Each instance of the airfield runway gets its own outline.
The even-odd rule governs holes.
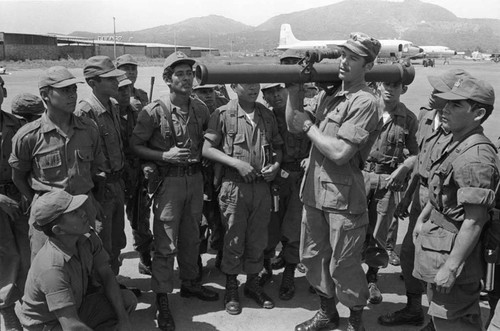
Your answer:
[[[177,282],[175,292],[169,296],[172,311],[178,331],[244,331],[263,330],[278,331],[293,330],[295,325],[313,316],[319,305],[318,296],[308,293],[308,284],[304,274],[296,271],[296,297],[290,301],[282,301],[278,299],[278,291],[282,270],[277,270],[272,283],[266,286],[266,292],[274,298],[276,307],[270,310],[261,309],[252,301],[244,297],[242,287],[240,291],[243,309],[241,315],[231,316],[224,311],[223,302],[225,276],[213,266],[215,255],[206,253],[203,257],[204,269],[204,282],[219,293],[220,299],[216,302],[203,302],[196,299],[181,298],[178,290],[181,283]],[[427,103],[431,88],[427,80],[427,75],[438,75],[447,69],[462,68],[479,78],[486,80],[493,85],[497,93],[497,99],[494,112],[484,125],[487,136],[496,142],[500,134],[500,65],[492,62],[452,61],[451,65],[442,66],[442,60],[438,60],[435,68],[424,67],[417,64],[415,81],[410,85],[407,93],[402,96],[402,101],[413,111],[417,113],[419,108]],[[140,288],[143,292],[136,311],[132,317],[134,330],[156,330],[154,295],[150,289],[150,278],[139,274],[137,269],[138,255],[133,251],[131,230],[127,222],[126,228],[128,241],[127,247],[122,251],[123,265],[120,270],[119,280],[127,285]],[[400,267],[390,266],[380,271],[379,287],[383,294],[384,301],[378,305],[368,305],[364,314],[365,326],[367,330],[418,330],[422,327],[383,327],[377,324],[376,319],[381,314],[403,308],[406,301],[404,283],[400,278]],[[42,69],[18,70],[7,68],[11,74],[2,76],[6,83],[8,94],[2,108],[9,111],[12,98],[23,91],[38,95],[37,81]],[[161,78],[162,67],[139,67],[139,79],[135,85],[149,92],[150,77],[155,75],[154,98],[169,90]],[[341,318],[340,330],[345,330],[347,326],[348,309],[339,303],[338,307]],[[407,228],[407,220],[400,222],[397,252]],[[79,86],[78,91],[80,99],[90,93],[89,87],[84,83]],[[483,322],[488,314],[488,306],[482,303]],[[70,69],[78,77],[83,77],[81,69]],[[244,284],[245,277],[240,274],[239,281]],[[423,306],[428,306],[425,298]]]

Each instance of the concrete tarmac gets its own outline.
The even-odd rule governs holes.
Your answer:
[[[207,253],[203,255],[204,272],[203,277],[204,284],[218,292],[221,299],[215,302],[204,302],[194,298],[184,298],[180,296],[177,265],[175,266],[176,280],[174,292],[169,295],[170,307],[176,323],[176,330],[181,331],[291,331],[298,324],[312,317],[315,313],[319,306],[319,298],[308,291],[308,283],[304,274],[296,270],[296,295],[291,301],[283,301],[278,298],[278,291],[283,270],[276,270],[272,282],[265,286],[265,292],[275,300],[275,308],[269,310],[258,307],[255,302],[243,296],[243,285],[247,277],[241,274],[238,278],[241,284],[239,289],[242,311],[240,315],[233,316],[225,312],[223,302],[225,281],[225,277],[214,265],[215,255]],[[150,277],[139,274],[137,266],[139,260],[138,255],[132,248],[132,240],[131,229],[127,223],[127,246],[122,252],[123,264],[120,270],[119,281],[127,285],[140,288],[143,292],[136,311],[132,316],[132,322],[135,330],[157,330],[155,316],[155,296],[150,287]],[[376,305],[368,304],[363,315],[366,330],[387,330],[410,331],[420,330],[423,326],[409,326],[385,327],[378,324],[377,319],[379,315],[404,308],[406,301],[404,283],[400,276],[401,268],[390,265],[386,268],[380,270],[378,284],[383,296],[383,303]],[[339,303],[337,307],[341,318],[339,330],[346,330],[349,311],[346,307]],[[399,251],[400,245],[406,231],[408,222],[405,220],[400,222],[396,252]],[[485,323],[489,310],[487,302],[481,302],[483,321]],[[423,302],[426,310],[428,304],[425,295]]]

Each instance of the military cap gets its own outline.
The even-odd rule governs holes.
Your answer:
[[[21,116],[26,115],[41,115],[45,111],[45,107],[41,98],[33,94],[27,93],[21,93],[13,98],[11,106],[11,111],[13,114]]]
[[[298,49],[289,49],[287,50],[281,54],[280,58],[280,62],[281,61],[285,59],[296,59],[300,60],[300,59],[304,58],[305,54],[306,53],[302,50]]]
[[[447,100],[471,100],[488,105],[494,105],[495,98],[494,89],[490,84],[483,80],[477,79],[473,77],[464,77],[458,79],[454,84],[452,89],[448,92],[440,93],[436,94],[436,96],[442,99]]]
[[[470,74],[466,71],[462,69],[452,69],[445,72],[438,76],[431,76],[433,75],[427,77],[429,82],[434,89],[440,92],[446,92],[450,91],[453,87],[454,83],[459,79],[465,77],[470,77]]]
[[[117,86],[121,87],[132,84],[132,82],[125,74],[120,76],[119,75],[118,79],[119,85]]]
[[[200,85],[199,81],[196,79],[194,79],[193,82],[193,90],[204,89],[214,89],[218,86],[215,84],[208,84]]]
[[[365,254],[365,263],[369,266],[375,268],[384,268],[388,266],[389,257],[387,252],[384,248],[376,246],[371,246],[366,249]]]
[[[116,67],[118,68],[123,65],[129,64],[137,66],[138,64],[138,62],[129,54],[125,54],[120,56],[116,59]]]
[[[379,41],[363,33],[359,32],[354,32],[356,33],[351,33],[350,38],[343,44],[339,47],[344,47],[358,55],[367,58],[369,62],[373,61],[377,56],[381,48],[381,45]]]
[[[164,69],[169,68],[175,67],[177,65],[181,63],[186,63],[191,66],[193,66],[196,62],[195,60],[188,57],[185,53],[178,51],[177,51],[168,56],[165,61],[163,67]]]
[[[31,216],[38,226],[43,226],[50,223],[63,214],[68,213],[75,210],[84,204],[89,197],[86,195],[72,195],[63,190],[53,190],[42,195],[37,199],[36,199],[31,208]]]
[[[95,56],[88,59],[85,63],[83,70],[85,78],[90,78],[98,76],[103,78],[110,77],[118,77],[126,73],[125,72],[116,68],[112,61],[109,57],[105,56]]]
[[[281,86],[279,87],[283,87],[285,86],[281,83],[266,83],[268,84],[263,84],[261,88],[261,91],[264,92],[264,90],[269,89],[271,88]]]
[[[73,85],[79,83],[83,83],[76,78],[72,73],[70,73],[68,69],[62,66],[53,66],[43,72],[39,79],[38,87],[41,88],[50,86],[56,88],[61,88]]]

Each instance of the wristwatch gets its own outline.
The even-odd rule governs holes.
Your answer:
[[[305,133],[307,133],[314,124],[312,121],[308,120],[306,120],[303,125],[302,130]]]

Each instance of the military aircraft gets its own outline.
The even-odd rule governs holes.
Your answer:
[[[420,46],[421,50],[422,48],[422,53],[416,56],[417,57],[434,58],[449,58],[455,55],[457,55],[457,52],[445,46]]]
[[[343,44],[346,40],[299,40],[294,36],[290,24],[282,24],[281,27],[279,45],[276,49],[280,50],[295,49],[312,50],[316,50],[326,49],[332,46],[337,46]],[[423,50],[409,41],[393,39],[395,40],[379,40],[382,46],[379,54],[379,58],[395,58],[400,59],[414,56],[424,51]]]

